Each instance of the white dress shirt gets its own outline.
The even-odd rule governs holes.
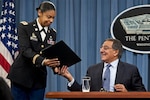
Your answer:
[[[43,42],[45,40],[46,34],[47,33],[48,27],[44,27],[45,30],[45,32],[44,31],[41,31],[44,28],[40,24],[38,20],[38,18],[36,19],[37,23],[40,32],[41,31],[40,34],[41,34],[41,37]],[[46,33],[45,32],[46,32]]]

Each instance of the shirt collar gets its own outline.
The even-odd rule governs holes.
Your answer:
[[[43,28],[39,22],[38,19],[40,18],[37,18],[36,21],[37,21],[37,25],[39,29],[39,31],[43,29]],[[44,28],[47,33],[48,28],[49,27],[44,27]]]
[[[114,60],[114,61],[110,63],[113,68],[117,68],[118,62],[119,64],[119,59],[118,59]],[[104,67],[106,67],[108,63],[104,62]]]

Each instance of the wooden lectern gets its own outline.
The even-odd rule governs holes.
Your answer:
[[[147,99],[147,100],[149,99],[150,100],[150,92],[49,92],[46,94],[46,98],[64,99],[64,100],[68,99],[66,100],[123,100],[121,99],[126,100],[140,100],[138,99],[142,100],[145,99],[143,100]]]

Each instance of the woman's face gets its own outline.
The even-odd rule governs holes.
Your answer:
[[[56,14],[55,10],[50,10],[43,12],[42,13],[40,9],[38,12],[39,20],[39,24],[40,22],[41,26],[45,27],[46,26],[50,26],[52,22],[53,22],[56,15]]]

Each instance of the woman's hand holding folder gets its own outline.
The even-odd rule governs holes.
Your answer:
[[[60,66],[60,60],[59,62],[58,58],[54,58],[50,59],[44,59],[43,64],[46,66],[52,67],[56,67]]]
[[[51,67],[53,70],[54,74],[57,74],[58,72],[59,67],[58,69],[59,65],[60,67],[60,60],[59,62],[58,58],[54,58],[50,59],[44,59],[43,61],[43,65]]]

